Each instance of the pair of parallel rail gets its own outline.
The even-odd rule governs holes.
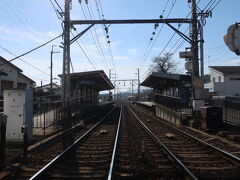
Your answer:
[[[140,140],[140,146],[138,151],[142,152],[142,156],[149,154],[153,145],[148,145],[152,140],[160,148],[159,151],[164,151],[164,153],[171,161],[174,167],[178,169],[182,179],[217,178],[227,177],[230,178],[239,178],[237,171],[240,175],[240,159],[237,157],[194,137],[170,125],[155,118],[149,116],[145,113],[130,106],[125,106],[120,108],[116,106],[100,121],[96,124],[70,146],[30,178],[31,180],[49,178],[73,178],[112,179],[124,177],[121,173],[119,162],[123,155],[126,159],[130,157],[121,154],[120,148],[124,141],[134,141],[129,135],[128,137],[121,135],[124,132],[125,128],[132,128],[125,125],[127,121],[129,126],[135,122],[139,123],[135,127],[139,126],[144,128],[138,131],[144,130],[146,135],[142,135],[142,139],[146,141]],[[209,173],[213,168],[198,171],[197,168],[201,168],[205,164],[199,164],[196,168],[197,161],[201,162],[205,162],[226,163],[226,165],[230,165],[226,176],[223,174],[212,174],[205,176],[204,172]],[[125,167],[130,168],[125,177],[135,177],[137,172],[136,172],[130,165]],[[157,132],[160,130],[164,133],[168,133],[171,132],[177,136],[172,139],[167,138],[162,134]],[[214,173],[219,171],[222,172],[221,165],[213,164],[214,167],[221,166],[217,169],[213,170]],[[140,157],[140,161],[143,161],[147,163],[151,160],[146,157]],[[205,161],[198,161],[202,154],[203,153],[209,153],[204,155]],[[216,161],[215,157],[219,157],[222,161]],[[164,178],[160,173],[155,175]],[[193,148],[189,147],[189,143],[192,143]],[[136,161],[139,161],[139,157],[136,157]],[[199,157],[198,159],[190,158],[192,157]],[[128,147],[122,146],[123,149]],[[132,119],[128,118],[132,115]],[[131,173],[132,170],[136,173]],[[186,144],[179,144],[178,142]],[[197,151],[202,150],[201,153]],[[195,163],[188,163],[195,161]],[[135,161],[133,158],[131,161]],[[174,177],[177,179],[180,177]]]

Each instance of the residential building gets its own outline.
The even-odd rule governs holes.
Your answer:
[[[208,91],[214,95],[221,96],[240,96],[240,66],[209,66],[210,70],[210,82],[204,84],[204,88],[210,90]]]
[[[35,82],[31,79],[25,75],[24,75],[22,70],[7,60],[0,56],[0,96],[3,96],[3,90],[6,89],[27,89],[32,88],[35,84]]]
[[[45,84],[47,85],[43,85],[41,86],[35,87],[35,92],[42,92],[47,93],[51,92],[51,84]],[[60,92],[61,86],[55,83],[53,83],[52,86],[52,92],[55,94],[60,94]]]

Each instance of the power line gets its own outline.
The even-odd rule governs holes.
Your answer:
[[[100,40],[98,36],[98,33],[95,27],[93,27],[96,35],[98,46],[99,44],[100,50],[101,52],[105,62],[106,62],[107,68],[107,69],[111,69],[108,67],[108,65],[106,61],[105,54],[104,56],[103,50],[101,45]],[[91,17],[94,16],[91,12],[89,7],[87,3],[87,8],[89,15],[92,21],[93,18]]]
[[[7,14],[13,15],[11,14],[13,13],[15,15],[14,18],[15,19],[17,18],[19,21],[20,22],[26,27],[27,27],[34,36],[37,37],[40,35],[35,32],[37,32],[33,26],[22,18],[22,16],[18,14],[19,13],[15,10],[16,9],[12,7],[12,3],[8,3],[10,2],[8,1],[5,2],[9,5],[7,6],[6,7],[10,10],[8,11],[7,9]],[[3,8],[5,7],[3,6],[2,6]],[[12,12],[12,13],[8,13],[11,12]]]
[[[91,65],[92,65],[95,70],[96,70],[96,68],[92,62],[87,54],[82,47],[78,41],[79,40],[74,41],[76,42],[85,56]],[[73,36],[75,35],[73,34],[71,30],[72,37]]]
[[[62,14],[61,16],[58,10],[55,6],[53,2],[51,1],[53,0],[49,0],[49,1],[51,4],[55,12],[57,17],[59,18],[57,19],[63,20]],[[63,11],[57,2],[56,0],[55,2],[61,10],[63,13]]]
[[[78,39],[76,42],[82,51],[85,56],[89,62],[93,67],[96,71],[96,68],[92,62],[89,57],[84,50],[78,41]],[[71,34],[73,35],[72,31]]]
[[[20,55],[8,61],[9,62],[13,61],[30,53],[44,46],[57,39],[62,36],[62,34],[54,38],[39,46],[31,50],[27,51],[27,52]],[[6,63],[2,63],[1,65],[0,63],[0,66],[4,65]]]
[[[90,33],[92,37],[95,44],[95,48],[96,47],[98,52],[100,56],[102,56],[100,50],[96,41],[93,34],[91,29],[90,28]],[[106,61],[105,63],[106,59],[105,61],[105,56],[102,57],[104,57],[104,61],[101,57],[101,60],[103,64],[103,66],[104,66],[106,70],[110,68],[107,67]],[[83,14],[85,18],[86,20],[87,18],[86,14],[81,3],[79,3],[82,10]]]
[[[216,8],[216,6],[223,0],[219,0],[212,8],[211,11],[214,11],[212,10]]]
[[[103,25],[102,26],[103,29],[102,29],[104,37],[105,37],[107,48],[108,46],[108,51],[111,58],[112,63],[114,68],[116,68],[113,57],[112,49],[111,49],[109,36],[108,32],[108,28],[105,24]],[[95,0],[96,7],[98,12],[99,18],[104,20],[104,15],[102,5],[100,0],[98,0],[98,3],[97,0]],[[92,11],[91,5],[90,1],[89,4]],[[100,10],[98,9],[100,5],[100,9]],[[100,14],[100,11],[101,9],[101,12]],[[101,15],[102,14],[102,19],[101,16]]]
[[[21,58],[18,59],[20,60],[26,64],[30,66],[36,70],[40,72],[49,76],[51,76],[49,74],[43,71],[38,68],[27,62]],[[12,52],[5,48],[1,45],[0,44],[0,48],[4,49],[3,50],[16,57],[16,55],[12,53]]]
[[[143,56],[143,60],[141,65],[140,66],[142,67],[146,61],[150,53],[158,38],[164,26],[164,25],[163,23],[153,43],[151,47],[148,52],[149,53],[144,54],[145,58]],[[176,0],[175,0],[171,7],[171,8],[168,14],[167,13],[167,18],[168,18],[172,11],[174,6],[175,6],[176,2]],[[168,0],[165,6],[165,9],[166,8],[169,2]],[[164,14],[165,10],[164,8],[163,12]],[[152,37],[150,40],[151,43],[152,39],[151,41]],[[149,44],[150,46],[150,43]]]
[[[61,12],[65,12],[63,10],[57,1],[58,0],[54,0],[54,1],[57,5],[61,11]]]
[[[176,34],[176,32],[174,32],[170,39],[165,46],[158,56],[159,58],[172,40],[173,38]],[[146,73],[147,75],[147,72],[151,69],[153,65],[151,65],[143,75],[143,77]],[[191,10],[188,15],[187,15],[185,19],[187,19],[190,15],[192,12],[192,10]],[[179,30],[180,28],[183,24],[184,23],[180,23],[178,28],[176,29]],[[197,6],[199,4],[200,0],[197,2]]]

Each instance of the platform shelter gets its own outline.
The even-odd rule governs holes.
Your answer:
[[[103,70],[99,70],[95,71],[91,71],[79,72],[71,73],[70,76],[70,86],[71,96],[73,100],[75,99],[79,101],[80,104],[97,104],[98,100],[99,92],[102,91],[114,89],[114,86]],[[60,79],[63,75],[59,75]]]
[[[156,115],[177,124],[182,124],[183,119],[187,116],[191,116],[192,114],[192,109],[189,105],[190,98],[191,78],[189,75],[181,74],[174,74],[159,72],[153,72],[139,85],[148,87],[153,88],[153,101],[155,105],[155,111]]]

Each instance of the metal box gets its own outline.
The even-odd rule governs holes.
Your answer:
[[[7,121],[6,140],[9,141],[23,141],[23,134],[22,129],[23,127],[27,127],[28,140],[32,141],[32,127],[33,129],[32,120],[32,91],[30,90],[4,90],[4,113],[7,117]]]
[[[210,129],[217,130],[222,128],[222,117],[223,111],[222,113],[222,108],[213,106],[206,106],[201,108],[201,127],[204,129]]]

